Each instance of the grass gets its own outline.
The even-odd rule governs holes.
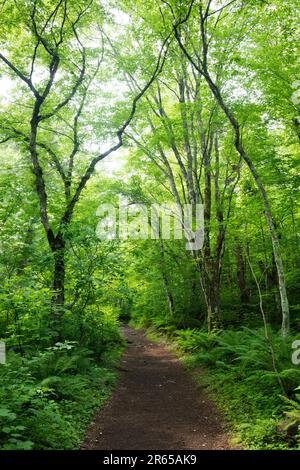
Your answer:
[[[83,438],[94,411],[102,406],[109,398],[116,381],[116,372],[115,368],[125,345],[120,341],[102,354],[101,358],[96,359],[91,351],[68,342],[64,342],[25,358],[15,353],[9,353],[7,364],[0,369],[1,388],[0,393],[0,450],[23,450],[38,449],[65,450],[78,449]]]

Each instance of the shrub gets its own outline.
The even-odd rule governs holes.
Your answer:
[[[206,366],[206,373],[198,379],[208,386],[217,402],[229,420],[233,425],[243,444],[253,449],[278,449],[296,447],[300,441],[287,439],[285,435],[278,433],[278,425],[284,416],[289,419],[289,423],[300,422],[299,397],[294,391],[296,387],[299,391],[300,375],[299,367],[293,366],[291,361],[292,343],[295,338],[291,336],[288,340],[283,341],[279,333],[269,332],[275,354],[277,371],[274,371],[269,344],[265,339],[263,329],[255,329],[243,328],[239,330],[227,330],[211,336],[199,329],[175,331],[174,338],[180,350],[186,354],[185,359],[186,365],[191,368]],[[288,397],[283,399],[278,378],[282,383]]]
[[[9,352],[7,364],[0,367],[0,379],[1,383],[0,394],[0,449],[72,449],[77,448],[92,411],[106,400],[115,381],[116,375],[114,371],[96,363],[93,352],[70,342],[63,342],[39,352],[30,357],[23,357],[13,352]],[[120,353],[120,349],[116,347],[115,358]]]

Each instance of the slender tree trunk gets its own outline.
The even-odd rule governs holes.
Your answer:
[[[259,262],[259,265],[262,275],[265,275],[266,281],[266,293],[269,293],[269,291],[274,294],[275,308],[273,317],[276,324],[280,324],[281,309],[280,302],[280,298],[279,293],[277,288],[278,284],[277,268],[275,263],[274,256],[272,256],[272,266],[270,267],[262,262]]]
[[[293,126],[296,133],[297,137],[300,143],[300,123],[298,118],[294,118],[293,121]]]
[[[160,233],[160,252],[161,268],[164,285],[170,314],[172,319],[174,316],[175,311],[174,306],[174,300],[171,288],[170,283],[169,277],[166,269],[165,260],[165,256],[163,240]]]
[[[207,292],[208,290],[207,301],[208,302],[207,309],[207,316],[208,332],[213,333],[219,329],[220,325],[220,286],[218,280],[214,278],[208,287]]]
[[[289,331],[289,305],[286,288],[284,270],[282,258],[280,251],[280,246],[278,236],[275,227],[268,197],[265,188],[251,159],[245,150],[241,141],[240,126],[225,103],[218,87],[213,82],[207,72],[205,72],[204,76],[208,84],[218,103],[224,112],[235,132],[235,145],[236,149],[247,165],[253,177],[260,192],[264,205],[266,218],[272,242],[273,252],[277,270],[278,278],[278,282],[281,301],[282,319],[282,334],[284,337],[288,335]]]
[[[56,242],[52,248],[52,251],[54,259],[53,284],[53,290],[54,292],[52,300],[53,310],[55,316],[59,318],[63,314],[63,310],[65,298],[65,242],[63,237],[59,237]]]
[[[63,238],[59,237],[55,239],[55,244],[51,246],[53,257],[54,264],[53,267],[53,285],[52,308],[52,312],[51,325],[54,331],[53,342],[55,343],[61,340],[61,319],[64,313],[65,295],[65,243]]]
[[[207,38],[206,22],[207,18],[201,13],[201,18],[200,23],[202,43],[202,60],[197,64],[182,42],[180,32],[177,23],[174,27],[175,36],[181,49],[184,53],[190,62],[205,80],[217,102],[227,118],[234,131],[235,137],[235,147],[240,156],[247,165],[253,177],[261,195],[265,210],[266,219],[269,229],[278,276],[278,283],[281,301],[282,321],[282,333],[283,337],[287,336],[289,332],[290,322],[289,305],[286,288],[284,270],[279,241],[275,226],[269,201],[266,191],[254,164],[245,149],[242,142],[240,129],[240,125],[225,102],[219,88],[212,79],[208,71],[207,61],[209,44]],[[194,3],[192,3],[185,21],[187,21]]]
[[[260,285],[256,276],[252,265],[249,256],[247,259],[253,277],[258,290],[260,305],[260,309],[262,316],[264,327],[264,332],[265,338],[268,344],[271,355],[273,371],[275,372],[278,382],[279,385],[283,394],[286,396],[286,392],[281,378],[277,368],[276,359],[275,353],[271,337],[269,335],[267,320],[264,310],[263,305],[263,300],[262,293],[260,287]]]

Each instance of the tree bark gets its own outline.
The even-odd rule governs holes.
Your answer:
[[[208,331],[209,333],[213,333],[217,331],[220,327],[220,286],[218,280],[214,278],[209,286],[207,299],[208,301],[207,309],[208,311],[207,315]]]
[[[220,293],[219,270],[219,256],[215,257],[212,253],[210,234],[211,217],[212,207],[212,190],[211,185],[212,181],[211,166],[212,142],[213,144],[214,139],[213,135],[210,135],[210,142],[205,143],[202,147],[203,157],[204,179],[204,231],[205,237],[203,254],[204,252],[204,287],[206,291],[207,307],[207,320],[208,332],[212,333],[220,328],[220,304],[219,297]]]
[[[245,261],[243,255],[243,251],[242,247],[239,242],[238,244],[237,242],[235,249],[237,273],[237,283],[239,288],[240,296],[240,300],[241,304],[247,304],[249,301],[249,290],[247,289],[245,275]]]

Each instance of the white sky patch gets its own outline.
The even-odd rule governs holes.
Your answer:
[[[15,82],[8,77],[7,76],[3,76],[1,77],[0,78],[0,101],[1,105],[9,104],[11,98],[11,94],[15,86]]]
[[[108,99],[107,97],[109,96],[110,107],[118,103],[118,101],[122,100],[129,89],[125,81],[121,81],[117,78],[111,77],[110,81],[103,83],[95,81],[93,85],[94,96],[93,103],[94,106],[100,108],[103,106],[107,105]]]

